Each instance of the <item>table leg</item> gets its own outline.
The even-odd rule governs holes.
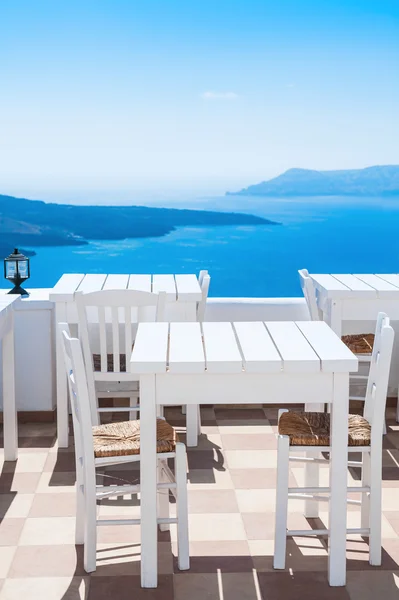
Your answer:
[[[320,485],[319,480],[319,465],[316,463],[305,463],[304,469],[305,471],[305,487],[317,487]],[[308,498],[305,502],[305,517],[310,518],[318,518],[319,514],[319,503],[316,501]],[[316,412],[324,412],[325,404],[305,404],[305,411]],[[309,458],[320,458],[320,451],[308,451],[305,455]]]
[[[156,398],[155,375],[141,375],[140,380],[140,415],[141,445],[140,454],[141,504],[141,586],[145,588],[153,588],[157,587],[158,578],[157,573],[157,467],[156,444]]]
[[[199,408],[197,404],[188,404],[186,407],[186,443],[187,447],[194,447],[198,446],[199,419],[199,414],[198,410]]]
[[[344,586],[346,581],[346,539],[347,517],[347,472],[348,450],[348,425],[349,397],[349,373],[336,373],[334,375],[333,400],[331,408],[331,430],[330,434],[331,442],[330,487],[331,493],[329,507],[330,512],[329,525],[330,532],[329,545],[328,578],[331,586]]]
[[[67,322],[66,303],[56,303],[55,308],[55,325],[56,347],[56,384],[57,406],[57,426],[58,448],[67,448],[69,441],[69,419],[68,404],[67,383],[65,367],[63,355],[62,339],[58,330],[58,323]]]
[[[11,311],[10,321],[11,319],[11,327],[4,337],[2,346],[3,364],[3,398],[4,440],[4,457],[6,461],[13,461],[17,460],[18,454],[17,412],[16,410],[15,387],[15,366],[14,343],[14,317]]]

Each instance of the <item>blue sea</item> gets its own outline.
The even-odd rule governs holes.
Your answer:
[[[211,275],[210,297],[285,297],[301,295],[297,272],[302,267],[312,272],[359,273],[372,272],[399,273],[399,198],[360,198],[346,197],[324,198],[279,199],[232,196],[230,197],[201,199],[186,205],[169,203],[170,207],[203,208],[215,210],[231,210],[252,213],[280,222],[280,226],[191,227],[181,228],[164,237],[103,242],[93,241],[86,246],[68,247],[34,248],[37,253],[31,260],[31,279],[28,287],[52,287],[64,272],[99,273],[195,273],[207,268]]]

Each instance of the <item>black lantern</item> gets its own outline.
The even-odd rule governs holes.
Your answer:
[[[21,283],[30,278],[30,270],[29,259],[21,253],[15,248],[13,253],[8,256],[4,261],[4,275],[6,279],[11,281],[14,285],[13,289],[9,291],[9,294],[19,294],[24,296],[29,295],[28,292],[21,287]]]

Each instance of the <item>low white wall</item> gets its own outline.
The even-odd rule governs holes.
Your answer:
[[[208,298],[205,316],[205,320],[210,321],[262,321],[307,320],[310,318],[306,303],[304,298]]]
[[[48,411],[53,409],[55,405],[55,371],[54,348],[54,316],[53,303],[48,300],[49,290],[45,289],[31,290],[31,296],[19,303],[14,316],[14,321],[16,380],[16,400],[18,409],[24,411]],[[2,371],[0,367],[0,407],[2,407]],[[9,290],[0,290],[0,294],[5,294]],[[0,360],[2,350],[0,341]]]
[[[55,402],[54,310],[53,303],[48,300],[50,290],[44,289],[31,290],[31,296],[21,302],[15,316],[15,336],[17,380],[16,384],[17,406],[19,410],[30,411],[45,411],[54,409]],[[209,321],[251,321],[306,320],[310,319],[305,300],[301,298],[210,298],[207,303],[205,319]],[[392,323],[396,333],[396,339],[390,379],[389,394],[396,395],[399,379],[399,322]],[[371,322],[346,322],[343,327],[345,333],[356,333],[373,331],[375,324]],[[0,384],[0,408],[2,386]],[[0,294],[8,292],[6,290],[0,290]]]

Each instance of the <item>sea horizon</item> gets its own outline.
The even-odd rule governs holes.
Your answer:
[[[307,268],[312,272],[358,273],[365,272],[399,272],[399,241],[396,236],[399,223],[399,198],[355,197],[332,197],[284,198],[229,196],[197,198],[185,208],[238,211],[264,217],[282,223],[280,227],[267,225],[180,227],[163,237],[135,238],[116,241],[103,241],[89,240],[85,246],[31,247],[37,253],[31,260],[31,272],[30,287],[52,287],[64,272],[96,273],[197,273],[202,269],[208,269],[211,277],[210,297],[301,297],[297,269]]]

